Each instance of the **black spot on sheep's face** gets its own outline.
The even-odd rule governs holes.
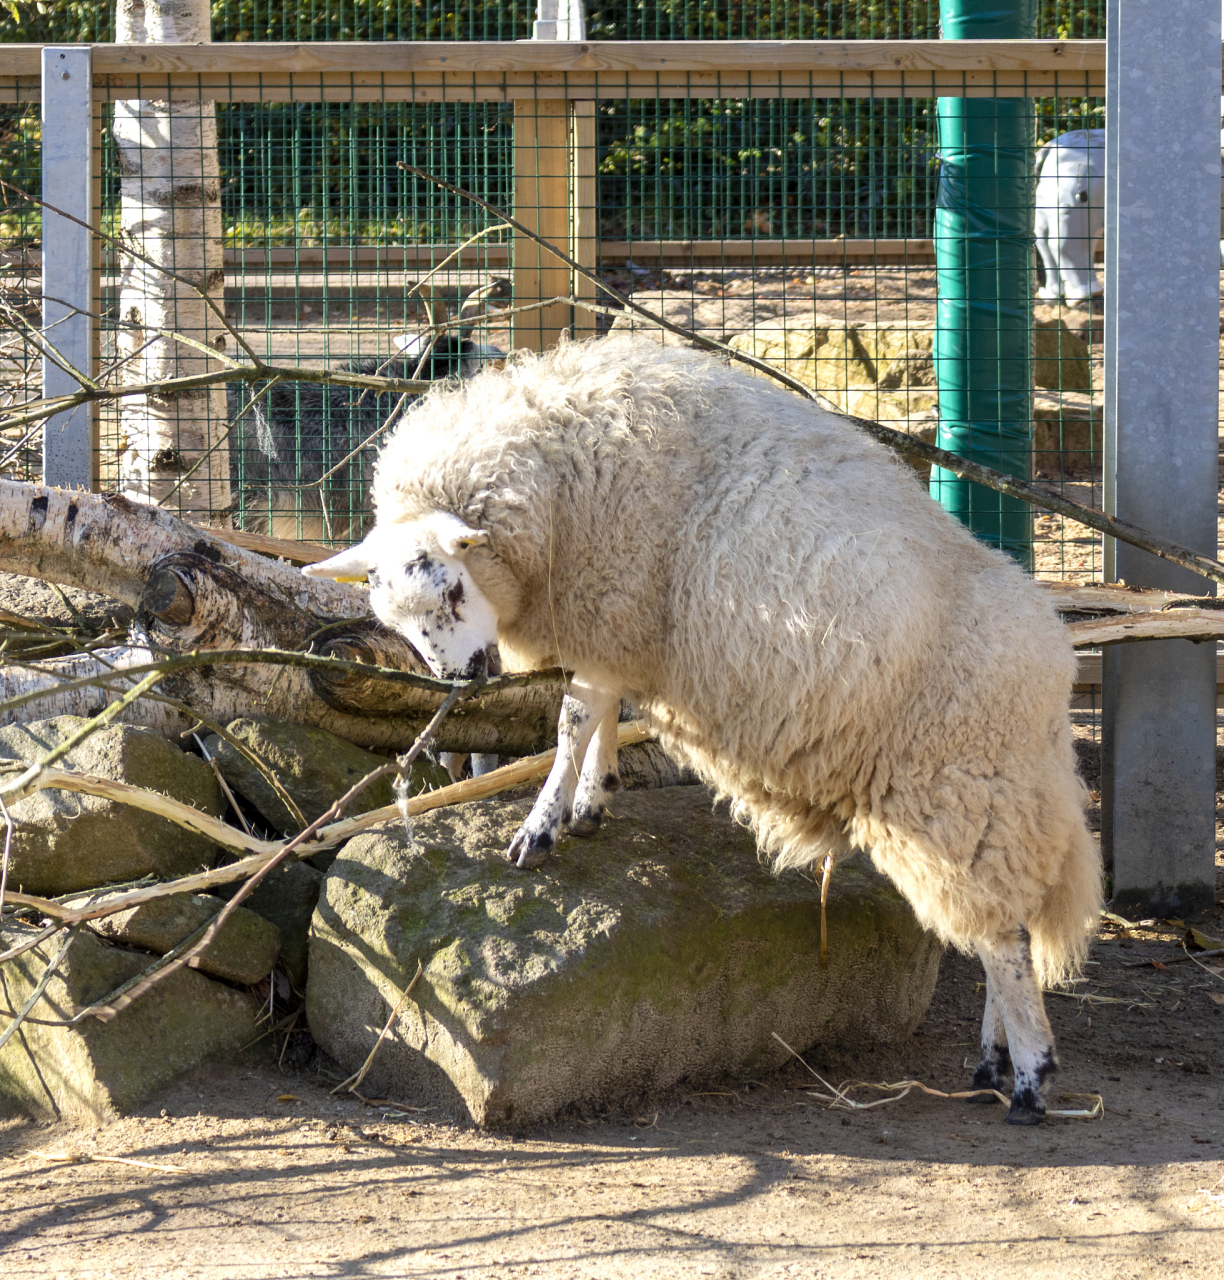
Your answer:
[[[388,554],[380,558],[369,577],[373,610],[381,620],[401,633],[416,647],[435,675],[451,678],[472,678],[499,670],[496,652],[497,620],[492,605],[472,579],[464,561],[464,548],[445,536],[448,530],[435,528],[438,518],[402,527],[391,527],[398,536],[384,540]]]
[[[501,671],[496,649],[498,616],[491,602],[473,579],[465,562],[469,552],[487,542],[487,534],[470,528],[451,513],[437,512],[419,519],[398,524],[379,525],[360,545],[306,570],[313,576],[364,576],[369,583],[371,607],[378,618],[411,641],[435,675],[447,678],[471,678]]]

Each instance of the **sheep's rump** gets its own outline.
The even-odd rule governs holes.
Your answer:
[[[1100,893],[1099,856],[1085,826],[1067,713],[1075,656],[1053,611],[1018,565],[978,541],[925,494],[912,471],[845,419],[707,356],[629,336],[561,347],[425,399],[380,457],[373,491],[381,524],[442,508],[490,532],[492,548],[522,586],[523,609],[503,639],[532,662],[560,661],[635,698],[669,747],[732,800],[780,867],[805,865],[833,850],[864,847],[910,899],[923,922],[961,946],[1027,921],[1040,974],[1048,978],[1076,960]]]

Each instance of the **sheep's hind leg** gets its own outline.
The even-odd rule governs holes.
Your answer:
[[[564,699],[558,723],[558,749],[551,771],[530,813],[514,837],[508,849],[508,857],[520,868],[533,868],[543,863],[555,847],[560,827],[570,820],[580,769],[595,730],[608,713],[619,704],[615,696],[590,689],[576,682]]]
[[[620,787],[617,744],[619,703],[608,710],[599,722],[584,758],[569,826],[571,834],[581,836],[594,834],[600,826],[608,800]]]
[[[972,1089],[1004,1091],[1004,1077],[1011,1069],[1007,1038],[1000,1007],[988,969],[987,974],[985,1007],[981,1035],[981,1058],[975,1070],[972,1083]],[[969,1102],[993,1104],[996,1100],[988,1094],[983,1093],[970,1098]]]
[[[1057,1059],[1050,1029],[1033,966],[1028,932],[1022,925],[979,946],[978,951],[987,974],[988,990],[993,994],[1006,1036],[1014,1074],[1011,1104],[1006,1119],[1009,1124],[1028,1125],[1040,1123],[1046,1111],[1040,1094],[1044,1083],[1057,1068]]]

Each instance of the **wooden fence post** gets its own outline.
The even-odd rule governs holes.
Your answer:
[[[569,101],[563,98],[527,98],[514,101],[514,216],[542,237],[564,249],[570,242],[569,151]],[[516,233],[513,243],[513,306],[519,307],[554,297],[570,295],[570,268],[527,237]],[[542,351],[554,346],[561,332],[570,328],[572,307],[562,302],[512,317],[513,347]]]
[[[563,250],[584,267],[595,268],[597,257],[595,130],[595,102],[533,97],[516,100],[514,123],[514,212],[520,221]],[[596,286],[580,277],[575,280],[565,264],[524,235],[516,234],[513,241],[513,304],[518,307],[550,298],[571,296],[594,299]],[[560,303],[513,316],[513,347],[542,351],[554,346],[561,332],[573,329],[575,336],[591,336],[596,330],[594,314]]]
[[[572,202],[570,256],[582,266],[593,271],[597,264],[598,250],[596,148],[596,103],[592,100],[579,100],[571,103],[572,161],[571,166]],[[597,331],[597,316],[592,312],[576,307],[574,315],[574,338],[593,336]],[[574,297],[594,301],[596,297],[595,284],[580,276],[574,283]]]

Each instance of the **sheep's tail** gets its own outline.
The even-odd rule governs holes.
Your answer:
[[[1027,923],[1031,938],[1034,967],[1041,987],[1049,987],[1078,974],[1086,957],[1091,936],[1102,906],[1103,889],[1100,851],[1093,837],[1081,822],[1072,825],[1072,836],[1059,880],[1050,888],[1039,910]]]

